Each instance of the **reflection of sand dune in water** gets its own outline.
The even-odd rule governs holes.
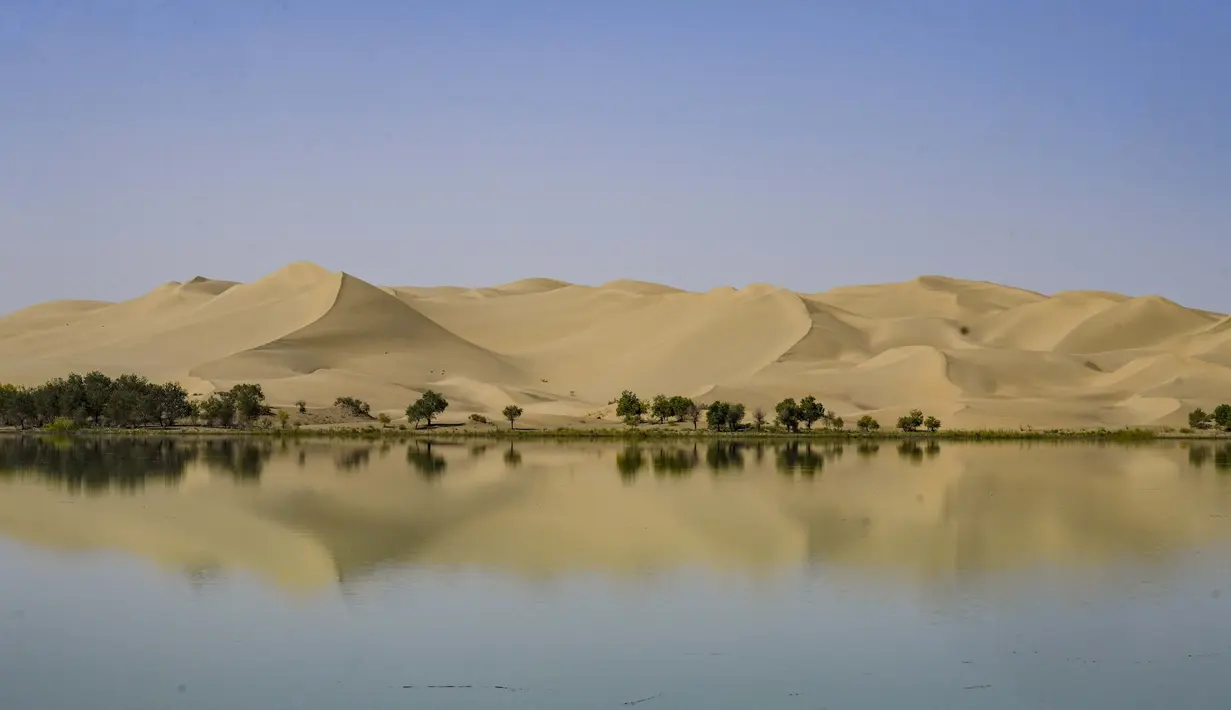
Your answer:
[[[1050,296],[996,284],[929,276],[908,281],[801,294],[763,284],[695,292],[624,279],[593,287],[536,277],[493,287],[381,287],[307,263],[295,263],[246,285],[197,277],[186,283],[170,282],[126,302],[64,301],[41,304],[0,317],[0,381],[29,385],[75,371],[135,372],[158,380],[177,380],[197,394],[245,380],[263,385],[272,405],[287,407],[301,398],[311,407],[328,406],[339,396],[357,396],[397,419],[424,388],[441,390],[452,403],[447,417],[463,422],[471,412],[494,418],[512,401],[524,407],[524,426],[612,426],[596,414],[625,388],[647,397],[660,393],[707,398],[737,394],[747,407],[771,409],[784,397],[816,396],[849,422],[865,412],[889,420],[915,407],[939,416],[948,427],[1118,427],[1126,425],[1186,425],[1186,412],[1231,398],[1231,323],[1226,316],[1181,306],[1158,296],[1132,297],[1076,290]]]
[[[535,576],[587,571],[619,575],[694,565],[752,573],[812,563],[903,572],[926,579],[1039,563],[1100,563],[1131,556],[1156,555],[1231,536],[1231,478],[1191,464],[1204,452],[1166,444],[1136,447],[1080,445],[944,445],[938,449],[882,442],[875,454],[853,446],[637,447],[534,444],[509,445],[374,447],[313,444],[274,453],[254,478],[225,475],[217,463],[189,462],[176,483],[150,483],[134,492],[65,493],[62,486],[30,471],[0,473],[0,533],[38,545],[66,549],[119,549],[177,568],[221,567],[254,571],[290,588],[313,588],[398,565],[472,566]]]

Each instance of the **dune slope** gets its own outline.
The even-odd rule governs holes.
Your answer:
[[[605,426],[615,419],[608,403],[626,388],[646,397],[659,393],[733,399],[768,410],[782,397],[813,394],[848,421],[866,412],[890,421],[915,406],[940,416],[947,427],[1184,425],[1187,410],[1231,400],[1231,317],[1183,306],[1158,296],[1132,297],[1096,291],[1069,291],[1050,296],[1012,287],[933,276],[901,282],[802,294],[764,284],[695,292],[626,279],[592,287],[537,277],[488,288],[377,286],[301,261],[248,284],[202,278],[169,282],[127,302],[59,301],[34,306],[0,317],[0,382],[32,384],[73,371],[137,372],[159,380],[178,380],[198,394],[246,380],[262,384],[274,406],[305,399],[312,406],[327,406],[338,396],[359,396],[379,411],[399,412],[426,388],[442,391],[453,404],[448,415],[460,421],[473,412],[496,418],[504,405],[515,402],[527,410],[523,425]]]

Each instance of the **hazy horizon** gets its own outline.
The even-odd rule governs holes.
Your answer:
[[[1039,3],[1005,8],[970,2],[859,5],[830,2],[742,9],[697,2],[584,5],[535,1],[511,5],[481,0],[461,6],[281,1],[203,3],[118,0],[48,4],[17,0],[0,11],[0,156],[0,234],[9,250],[0,273],[0,314],[56,298],[122,300],[194,275],[247,282],[300,259],[384,285],[493,285],[534,276],[592,285],[629,277],[695,290],[763,282],[803,292],[937,274],[1051,293],[1074,288],[1161,295],[1186,306],[1231,312],[1222,290],[1231,271],[1216,255],[1231,227],[1224,189],[1231,181],[1231,95],[1216,88],[1228,84],[1231,8],[1218,3]]]

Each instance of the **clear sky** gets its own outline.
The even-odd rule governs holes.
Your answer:
[[[1189,305],[1231,312],[1231,3],[1214,1],[880,1],[567,0],[343,1],[2,0],[0,24],[0,312],[55,298],[122,299],[194,274],[247,281],[300,259],[382,284],[490,285],[535,275],[593,284],[628,276],[695,289],[765,282],[804,291],[938,274],[1002,282],[1046,292],[1077,287],[1160,294]]]

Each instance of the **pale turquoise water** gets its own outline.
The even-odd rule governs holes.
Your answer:
[[[552,443],[370,448],[354,444],[255,447],[250,443],[54,446],[0,440],[0,708],[6,710],[216,708],[620,708],[732,708],[1223,708],[1231,694],[1231,472],[1223,448],[1163,443],[1131,447],[942,444],[939,450],[796,448],[671,448]]]

